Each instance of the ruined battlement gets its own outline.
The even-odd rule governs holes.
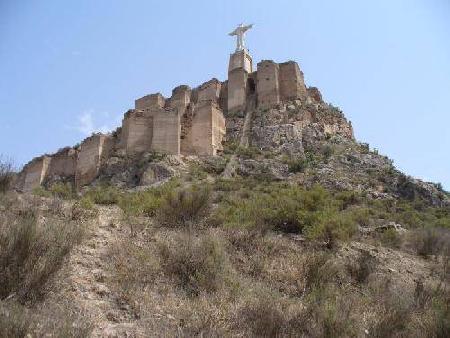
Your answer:
[[[228,79],[223,82],[214,77],[194,88],[184,85],[179,85],[172,90],[171,97],[166,98],[160,93],[149,94],[135,100],[135,107],[125,112],[121,126],[112,134],[95,134],[87,138],[76,148],[65,148],[52,155],[42,156],[34,159],[24,167],[18,181],[19,190],[29,191],[40,185],[55,179],[71,180],[78,187],[91,183],[98,175],[104,163],[113,152],[129,156],[136,156],[148,152],[157,152],[174,155],[215,156],[223,150],[223,143],[227,129],[231,130],[231,137],[242,128],[242,122],[230,117],[229,121],[234,127],[228,128],[227,116],[244,116],[248,111],[273,109],[288,101],[304,102],[308,104],[322,104],[322,95],[316,87],[306,87],[303,73],[297,63],[293,61],[278,63],[272,60],[263,60],[257,63],[257,69],[253,71],[253,59],[244,47],[231,54],[228,67]],[[338,133],[352,137],[352,125],[343,127],[332,121],[323,127],[327,133]]]

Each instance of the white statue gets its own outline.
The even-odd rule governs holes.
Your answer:
[[[245,48],[244,40],[245,38],[245,32],[251,28],[252,28],[253,24],[252,24],[245,26],[241,23],[235,30],[228,34],[231,36],[237,35],[237,41],[236,52],[239,51],[244,50]]]

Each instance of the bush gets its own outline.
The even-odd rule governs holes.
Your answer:
[[[426,257],[433,255],[443,255],[448,257],[450,254],[450,230],[441,228],[428,228],[415,231],[412,236],[412,242],[415,249],[418,255]]]
[[[10,160],[4,159],[1,155],[0,157],[0,193],[4,193],[9,190],[11,184],[14,176],[14,168]]]
[[[238,321],[242,327],[251,329],[251,331],[255,337],[279,337],[288,327],[286,317],[276,300],[267,295],[262,295],[255,300],[246,303],[240,310],[238,316]]]
[[[41,186],[37,186],[39,187],[35,187],[32,191],[32,194],[36,196],[49,198],[52,197],[52,193],[48,191],[43,187]]]
[[[303,212],[299,213],[300,217],[305,221],[305,232],[308,238],[325,242],[326,246],[329,248],[335,247],[338,241],[344,241],[349,239],[354,235],[357,230],[357,226],[351,215],[343,213],[338,213],[334,211],[326,211],[322,212]]]
[[[217,239],[208,236],[199,238],[193,238],[187,235],[183,235],[178,237],[175,241],[171,243],[167,242],[159,243],[159,254],[162,268],[167,275],[171,277],[190,295],[199,295],[201,291],[213,292],[219,289],[223,282],[224,276],[226,269],[226,258],[225,253],[221,244]]]
[[[306,168],[307,168],[309,163],[306,159],[302,158],[299,158],[295,159],[291,159],[287,161],[288,168],[289,172],[294,173],[304,172]]]
[[[67,182],[68,183],[66,183],[59,182],[52,185],[49,190],[52,194],[53,196],[64,199],[72,199],[76,197],[76,193],[74,189],[73,185]]]
[[[396,229],[392,228],[390,228],[386,230],[381,234],[381,243],[385,246],[393,248],[400,248],[402,243],[402,238]]]
[[[362,251],[354,264],[349,264],[347,267],[352,277],[355,281],[359,283],[363,283],[367,282],[369,275],[375,271],[376,265],[376,259],[367,251]]]
[[[312,254],[308,256],[303,265],[304,282],[304,286],[305,290],[310,291],[314,289],[325,287],[335,279],[338,273],[337,266],[332,262],[330,254],[326,253],[318,252]]]
[[[91,189],[86,192],[85,197],[90,199],[96,204],[103,205],[107,205],[115,204],[119,203],[120,193],[119,189],[113,186],[105,185],[101,185]]]
[[[21,302],[34,301],[41,298],[46,281],[58,270],[64,258],[72,248],[80,240],[82,229],[71,223],[51,221],[38,227],[37,219],[31,211],[16,220],[7,219],[8,224],[2,225],[0,236],[0,299],[3,299],[14,293]]]
[[[130,193],[125,193],[121,194],[118,203],[119,207],[123,210],[126,216],[139,216],[141,215],[150,217],[155,216],[157,211],[160,207],[163,197],[179,186],[179,182],[173,178],[172,180],[158,187],[149,189],[148,190]]]
[[[195,222],[199,220],[206,215],[210,208],[211,198],[211,190],[209,186],[205,186],[201,187],[197,186],[190,186],[192,187],[169,191],[162,199],[158,211],[158,219],[164,224],[170,226],[190,226]]]

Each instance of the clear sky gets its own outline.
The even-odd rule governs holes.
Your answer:
[[[169,97],[173,87],[182,84],[196,86],[213,77],[225,80],[229,54],[235,47],[235,40],[227,35],[239,22],[254,23],[254,27],[247,35],[247,43],[255,63],[262,59],[272,59],[278,62],[293,60],[299,62],[308,85],[319,87],[325,100],[339,106],[352,122],[358,139],[392,158],[398,168],[415,177],[442,183],[446,189],[450,190],[450,0],[384,0],[372,1],[350,0],[286,0],[269,1],[230,0],[222,1],[80,0],[64,1],[0,0],[0,153],[13,158],[17,165],[22,165],[35,156],[75,144],[96,130],[110,130],[120,125],[122,114],[134,105],[134,99],[158,91]]]

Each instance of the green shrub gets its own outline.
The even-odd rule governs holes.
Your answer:
[[[236,154],[240,157],[244,158],[245,159],[252,159],[256,157],[257,155],[261,155],[261,151],[257,148],[253,147],[246,147],[238,146],[236,150]]]
[[[396,229],[390,228],[389,228],[381,234],[381,243],[385,246],[393,248],[400,248],[402,243],[402,238]]]
[[[190,295],[199,295],[201,291],[213,292],[220,288],[223,282],[226,269],[226,258],[225,253],[221,244],[217,239],[208,236],[199,238],[191,237],[187,235],[180,235],[173,243],[165,242],[159,243],[159,253],[161,265],[165,273],[172,278]]]
[[[174,189],[178,187],[180,183],[175,179],[173,179],[168,182],[160,186],[142,191],[130,193],[122,193],[119,198],[118,205],[124,212],[126,216],[139,216],[141,215],[150,217],[155,216],[157,211],[160,207],[162,198],[168,194]]]
[[[96,204],[102,205],[106,205],[117,204],[120,198],[121,193],[120,193],[119,189],[113,186],[105,185],[101,185],[92,188],[86,192],[85,197],[90,199]]]
[[[66,199],[72,199],[76,197],[76,193],[73,187],[73,185],[67,182],[68,183],[66,183],[59,182],[52,185],[49,190],[52,195],[59,198]]]
[[[304,172],[307,167],[308,167],[308,163],[307,159],[299,158],[297,159],[292,159],[287,162],[289,172],[294,173]]]
[[[46,189],[41,186],[37,186],[39,187],[35,187],[32,191],[32,194],[36,196],[49,198],[52,197],[52,193],[50,191],[44,190]]]
[[[209,186],[191,186],[191,187],[180,189],[170,191],[162,197],[158,212],[158,219],[164,224],[170,226],[190,226],[195,222],[199,220],[206,215],[210,208],[211,198],[211,190]]]

